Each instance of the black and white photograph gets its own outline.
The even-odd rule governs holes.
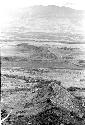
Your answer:
[[[0,65],[1,71],[0,75],[1,77],[1,93],[0,116],[0,124],[3,125],[85,125],[85,1],[83,0],[0,0]]]

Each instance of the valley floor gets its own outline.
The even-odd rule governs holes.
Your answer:
[[[43,118],[46,122],[54,124],[53,123],[53,119],[55,122],[55,124],[60,125],[61,123],[67,125],[67,124],[78,125],[84,125],[85,123],[85,104],[84,106],[85,100],[85,58],[84,49],[82,49],[82,45],[80,46],[71,45],[63,44],[62,45],[54,44],[57,46],[51,45],[48,41],[48,46],[47,43],[40,43],[40,45],[35,43],[34,44],[26,43],[22,43],[11,45],[7,45],[10,46],[6,48],[2,47],[1,52],[1,102],[2,118],[4,118],[11,111],[12,111],[8,119],[7,119],[2,123],[9,125],[9,124],[14,125],[21,124],[25,125],[30,124],[35,125],[39,124],[40,125],[45,123],[42,119]],[[50,115],[49,119],[47,118],[49,113]],[[52,111],[54,116],[53,118],[52,116]]]

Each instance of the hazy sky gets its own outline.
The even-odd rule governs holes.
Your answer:
[[[57,5],[61,6],[64,5],[72,7],[76,9],[85,9],[85,1],[84,3],[85,0],[0,0],[0,9],[4,9],[8,10],[9,9],[13,9],[25,7],[35,5]]]
[[[7,13],[13,11],[11,10],[15,10],[19,8],[22,8],[35,5],[53,5],[62,6],[66,6],[71,7],[77,9],[84,9],[85,11],[85,0],[0,0],[0,17],[3,17],[5,14],[5,17]]]
[[[71,7],[75,9],[81,9],[85,10],[85,0],[0,0],[0,24],[2,27],[2,24],[6,23],[4,21],[8,20],[10,14],[13,10],[17,10],[18,8],[22,8],[35,5],[53,5],[62,6],[66,6]]]

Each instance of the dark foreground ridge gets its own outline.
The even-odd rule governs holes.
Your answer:
[[[49,125],[84,125],[85,123],[85,115],[83,111],[82,110],[83,107],[80,105],[80,101],[72,95],[71,95],[69,91],[68,91],[63,87],[61,86],[59,81],[51,81],[42,79],[37,81],[37,84],[33,83],[35,85],[29,89],[31,96],[33,96],[29,101],[24,103],[23,109],[19,110],[21,111],[15,110],[15,107],[9,105],[9,108],[12,109],[13,112],[15,112],[15,113],[11,113],[9,117],[3,122],[3,125],[29,125],[27,124],[36,125],[44,125],[42,124]],[[2,119],[7,116],[8,113],[7,112],[5,109],[2,109]],[[36,90],[37,88],[37,92]],[[22,89],[21,91],[23,91]],[[27,89],[26,91],[28,91]],[[17,94],[17,91],[16,92]]]

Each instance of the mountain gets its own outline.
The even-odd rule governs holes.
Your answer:
[[[48,18],[48,17],[52,18],[53,16],[53,18],[58,17],[64,18],[65,17],[78,17],[83,15],[84,13],[85,15],[85,11],[83,10],[77,10],[67,7],[64,6],[60,7],[55,5],[51,5],[45,6],[39,5],[41,6],[33,6],[29,8],[25,8],[20,12],[26,15],[23,16],[27,16],[28,18],[28,16],[35,17],[44,17]]]
[[[49,39],[57,40],[56,36],[59,36],[59,34],[63,34],[61,35],[64,36],[65,40],[67,39],[68,41],[70,35],[72,39],[73,40],[78,41],[76,40],[82,41],[82,36],[79,36],[79,34],[84,34],[84,30],[83,25],[85,25],[81,22],[84,22],[85,12],[85,11],[81,10],[76,10],[68,7],[62,6],[64,7],[59,7],[54,5],[50,5],[48,6],[34,6],[26,8],[20,9],[20,10],[15,12],[11,17],[12,19],[10,23],[9,24],[9,28],[2,33],[3,40],[4,39],[19,40],[38,39],[36,40],[44,39],[48,40]],[[80,38],[76,39],[76,37],[77,36]],[[50,34],[45,34],[45,33],[49,33]],[[75,37],[74,35],[75,33]]]

